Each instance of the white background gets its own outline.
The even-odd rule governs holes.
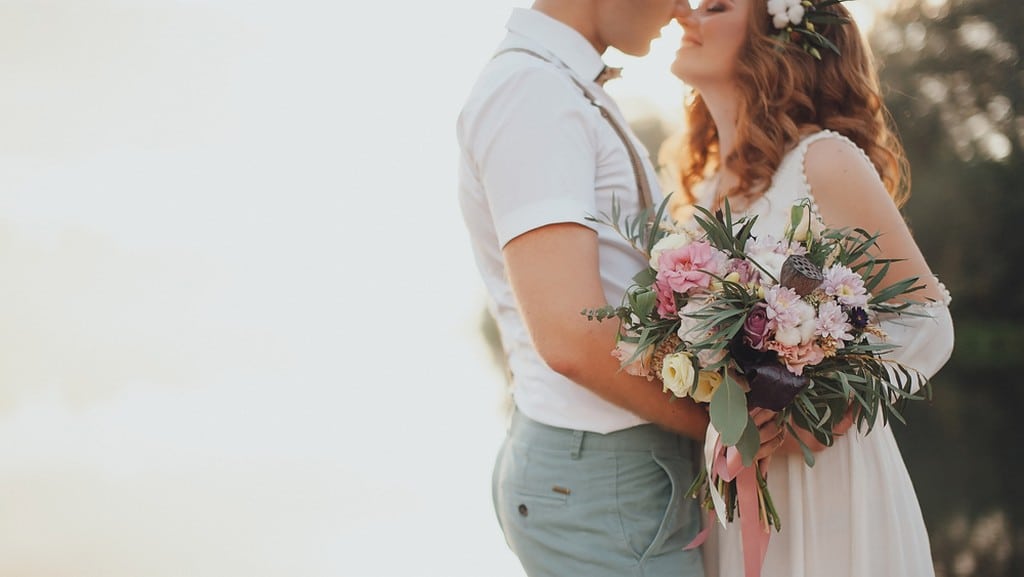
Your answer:
[[[490,471],[503,431],[503,383],[478,330],[485,304],[457,208],[454,124],[462,98],[499,39],[510,8],[530,3],[481,0],[362,2],[239,0],[4,0],[0,5],[0,271],[0,577],[520,576],[518,565],[505,546],[490,508]],[[608,86],[632,115],[654,112],[671,125],[678,117],[683,87],[667,73],[681,30],[673,23],[643,62],[610,53],[607,62],[627,67],[623,78]]]

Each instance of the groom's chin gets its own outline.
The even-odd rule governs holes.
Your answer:
[[[651,50],[651,45],[649,42],[647,45],[630,48],[625,47],[623,48],[619,48],[619,51],[627,55],[635,57],[641,57],[645,56],[649,54]]]

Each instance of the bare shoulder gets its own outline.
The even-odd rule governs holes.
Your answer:
[[[895,220],[901,220],[898,209],[891,198],[875,168],[862,150],[846,138],[836,136],[817,139],[809,145],[804,156],[804,172],[812,194],[825,221],[836,226],[854,226],[867,220],[876,220],[880,218],[891,227]]]

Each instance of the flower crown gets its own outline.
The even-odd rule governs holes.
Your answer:
[[[822,27],[833,24],[847,24],[850,20],[845,17],[822,9],[848,0],[767,0],[767,10],[774,26],[779,32],[775,37],[780,43],[797,42],[803,50],[815,58],[821,60],[821,51],[828,49],[840,56],[839,48],[819,32],[815,25]]]

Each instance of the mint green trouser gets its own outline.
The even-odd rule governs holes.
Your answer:
[[[694,478],[694,442],[651,425],[643,425],[605,435],[557,428],[535,422],[516,411],[511,419],[508,434],[496,461],[493,480],[494,504],[500,525],[510,549],[516,554],[529,577],[703,577],[700,550],[683,551],[700,529],[700,513],[696,501],[684,497]]]

